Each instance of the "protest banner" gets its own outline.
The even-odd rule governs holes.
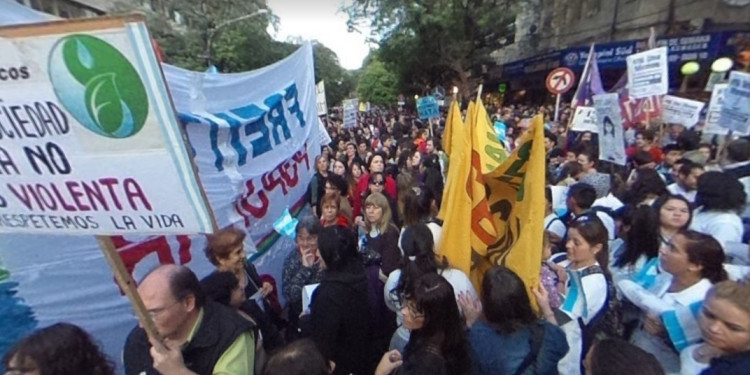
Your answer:
[[[108,18],[85,22],[54,22],[36,26],[20,26],[1,29],[0,66],[8,67],[10,80],[0,86],[1,107],[4,115],[0,117],[0,171],[3,181],[0,190],[0,232],[63,234],[113,235],[133,233],[177,234],[208,233],[213,231],[212,219],[190,159],[144,24],[136,17],[128,19]]]
[[[439,117],[439,107],[436,98],[432,96],[425,96],[417,99],[417,109],[419,116],[420,120],[427,120],[433,118]]]
[[[344,111],[344,115],[343,128],[347,129],[350,128],[356,127],[357,123],[358,109],[358,99],[349,99],[343,101],[342,104]]]
[[[699,122],[700,114],[705,104],[705,103],[698,101],[683,98],[669,95],[665,95],[662,101],[662,120],[666,123],[683,125],[688,128],[691,128]]]
[[[597,119],[596,110],[594,107],[579,106],[575,108],[575,110],[571,125],[571,130],[581,132],[587,132],[585,131],[596,133],[599,131]]]
[[[190,148],[219,227],[236,226],[248,231],[244,245],[248,256],[260,273],[273,276],[277,282],[282,305],[281,278],[284,261],[295,247],[294,241],[275,232],[272,225],[288,207],[292,216],[307,215],[305,192],[314,173],[314,159],[319,153],[318,133],[312,45],[306,44],[289,57],[272,65],[251,72],[228,74],[206,74],[163,65],[165,77],[177,111],[190,141]],[[122,298],[93,237],[57,235],[3,234],[0,243],[0,311],[4,311],[0,324],[3,338],[20,337],[36,329],[64,320],[79,325],[91,333],[121,370],[120,359],[125,338],[137,322],[126,299]],[[201,279],[216,269],[202,254],[207,242],[204,235],[151,236],[128,234],[110,237],[128,271],[136,281],[158,265],[172,263],[188,266]],[[0,340],[0,352],[7,348],[8,341]]]
[[[324,116],[328,114],[327,101],[326,102],[325,84],[322,80],[316,85],[316,98],[317,114],[320,116]]]
[[[618,93],[607,94],[595,95],[593,99],[597,115],[599,131],[599,159],[603,161],[608,161],[622,166],[626,165],[626,155],[624,145],[624,133]]]
[[[661,47],[632,55],[627,57],[628,88],[630,97],[637,99],[667,94],[669,87],[669,81],[667,57],[667,47]]]
[[[719,122],[721,126],[726,127],[732,131],[742,135],[746,135],[750,134],[750,73],[746,73],[737,71],[731,71],[728,82],[724,94],[724,98],[720,114]]]
[[[711,98],[707,112],[703,133],[726,135],[729,130],[725,127],[719,121],[723,104],[725,90],[728,84],[714,84]]]

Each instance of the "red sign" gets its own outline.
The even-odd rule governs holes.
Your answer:
[[[547,77],[546,82],[546,86],[549,92],[553,94],[563,94],[569,91],[573,86],[575,82],[575,75],[573,71],[567,68],[557,68],[550,73]]]

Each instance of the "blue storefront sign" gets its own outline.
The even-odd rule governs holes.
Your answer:
[[[712,60],[720,56],[724,45],[738,32],[719,32],[714,33],[657,39],[657,47],[668,46],[668,61],[670,65],[678,65],[690,61],[705,61]],[[510,77],[540,72],[547,72],[561,66],[566,67],[578,72],[582,71],[588,58],[590,46],[577,46],[518,61],[503,65],[503,76]],[[613,43],[595,44],[595,51],[600,69],[626,69],[626,57],[645,49],[645,40],[631,40]]]

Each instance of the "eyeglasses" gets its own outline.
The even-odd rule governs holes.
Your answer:
[[[180,302],[179,300],[178,300],[166,306],[159,308],[147,310],[147,311],[152,319],[156,319],[160,314],[169,309]]]
[[[382,186],[384,183],[385,182],[381,180],[379,181],[371,181],[370,184],[377,186]]]

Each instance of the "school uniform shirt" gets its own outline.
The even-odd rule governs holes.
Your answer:
[[[693,204],[697,194],[697,190],[689,191],[685,190],[676,183],[671,183],[667,188],[669,192],[675,195],[680,195],[684,197]]]
[[[563,237],[564,239],[567,229],[564,223],[555,213],[550,213],[552,214],[546,216],[544,220],[544,228],[548,231],[562,239]]]
[[[731,211],[704,211],[701,208],[694,213],[690,227],[690,229],[712,236],[721,243],[722,247],[726,249],[727,243],[735,242],[742,242],[742,238],[744,230],[741,218],[735,213]]]

